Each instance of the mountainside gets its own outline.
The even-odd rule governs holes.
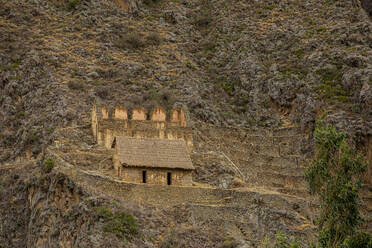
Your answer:
[[[124,12],[116,2],[87,0],[55,1],[20,1],[1,1],[1,91],[1,147],[9,152],[2,152],[2,160],[13,158],[30,147],[35,156],[48,143],[55,126],[81,125],[91,105],[97,98],[108,102],[123,101],[127,106],[163,104],[167,107],[176,103],[183,103],[188,107],[194,121],[203,121],[222,126],[277,126],[288,121],[294,121],[311,127],[317,115],[334,121],[350,133],[365,136],[371,133],[371,24],[366,13],[352,1],[240,1],[229,4],[225,1],[149,1],[130,13]]]
[[[128,247],[197,247],[202,242],[207,247],[219,247],[237,240],[241,247],[252,247],[267,235],[271,236],[278,230],[312,240],[314,233],[313,222],[317,206],[307,194],[303,171],[313,151],[312,133],[316,119],[324,119],[347,133],[352,144],[372,161],[372,45],[371,2],[366,0],[232,0],[11,0],[0,0],[0,169],[0,232],[0,247],[103,247],[126,247],[118,237],[103,230],[105,218],[95,211],[96,207],[109,206],[112,216],[123,211],[134,215],[145,238],[137,236],[128,243]],[[45,158],[59,154],[64,162],[58,162],[55,167],[62,168],[67,163],[86,172],[99,169],[96,164],[107,158],[102,166],[110,166],[109,154],[95,147],[89,128],[91,107],[97,101],[112,106],[119,103],[130,109],[140,105],[150,109],[157,104],[169,109],[183,104],[190,116],[196,150],[191,156],[196,169],[192,179],[198,184],[216,188],[213,194],[236,194],[231,190],[248,187],[268,201],[254,200],[247,206],[232,204],[224,198],[222,203],[192,203],[163,209],[147,204],[128,203],[102,191],[89,190],[60,169],[49,173],[40,172]],[[371,230],[371,193],[372,171],[371,166],[366,176],[363,206],[367,221],[365,228]],[[221,212],[231,217],[231,223],[224,227],[221,219],[212,219]],[[58,148],[54,140],[65,141],[66,147]],[[240,211],[246,211],[247,215],[239,219]],[[66,201],[63,208],[59,199]],[[72,239],[69,234],[78,232]]]

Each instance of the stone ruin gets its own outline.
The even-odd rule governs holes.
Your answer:
[[[188,124],[188,119],[186,116],[184,108],[180,107],[174,108],[168,114],[163,108],[158,106],[149,111],[142,107],[135,108],[129,111],[125,107],[120,105],[111,108],[104,105],[96,104],[92,107],[92,129],[94,138],[98,145],[100,145],[110,149],[114,139],[117,136],[121,136],[139,138],[152,138],[176,140],[184,140],[187,146],[188,153],[193,150],[193,144],[192,129]]]

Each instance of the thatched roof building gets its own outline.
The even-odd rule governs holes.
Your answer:
[[[184,140],[155,139],[151,138],[145,139],[143,138],[139,139],[121,136],[114,137],[114,140],[111,147],[115,149],[114,162],[115,168],[118,172],[118,176],[128,181],[144,183],[187,185],[191,185],[191,171],[195,169],[188,153],[186,144]]]

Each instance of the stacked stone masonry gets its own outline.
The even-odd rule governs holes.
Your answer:
[[[155,184],[168,185],[166,184],[177,186],[192,186],[192,179],[191,170],[187,171],[188,170],[179,170],[173,169],[171,170],[167,169],[147,168],[124,168],[119,171],[119,177],[123,179],[124,181],[128,182],[143,183],[143,172],[146,171],[146,184]],[[168,182],[168,175],[172,176],[171,177],[171,182]]]
[[[97,104],[93,106],[92,113],[92,128],[94,137],[97,143],[109,149],[110,148],[115,136],[122,136],[140,138],[149,138],[172,139],[170,140],[179,139],[186,141],[188,152],[193,151],[193,144],[192,129],[187,124],[184,108],[175,108],[167,115],[166,111],[160,107],[155,107],[149,114],[144,108],[140,107],[129,111],[123,106],[118,106],[111,109],[103,105],[101,106]]]

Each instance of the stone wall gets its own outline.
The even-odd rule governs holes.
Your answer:
[[[172,169],[150,168],[140,168],[126,167],[122,167],[120,171],[120,177],[127,182],[142,183],[143,177],[142,173],[146,170],[146,184],[156,184],[167,185],[167,174],[171,172],[171,185],[180,186],[192,186],[192,178],[191,171],[185,170]]]
[[[281,195],[275,192],[267,191],[263,193],[257,192],[253,190],[234,190],[214,188],[204,188],[189,186],[181,186],[169,187],[165,185],[151,185],[139,183],[134,183],[126,182],[101,175],[92,171],[85,171],[71,167],[65,167],[59,158],[55,157],[57,164],[55,169],[60,172],[67,175],[78,184],[96,191],[104,192],[109,195],[121,198],[132,202],[143,203],[155,206],[170,207],[185,204],[206,204],[216,206],[219,204],[225,204],[231,206],[247,206],[259,202],[266,202],[273,206],[284,209],[291,209],[294,202],[301,207],[296,209],[304,215],[312,215],[308,212],[303,212],[305,208],[309,208],[309,203],[303,199],[298,197],[287,195]]]
[[[184,108],[178,108],[174,109],[168,113],[161,107],[156,107],[148,113],[144,108],[140,107],[129,111],[123,106],[118,106],[112,109],[107,108],[106,106],[94,105],[92,109],[92,132],[97,143],[107,148],[111,148],[112,142],[115,136],[123,136],[141,138],[179,139],[185,140],[189,152],[193,151],[193,142],[192,129],[188,126]]]

